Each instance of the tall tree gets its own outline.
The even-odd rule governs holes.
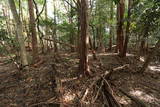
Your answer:
[[[110,27],[110,31],[109,44],[109,49],[111,52],[112,48],[112,41],[113,31],[113,27],[112,23],[111,23]],[[110,14],[110,18],[111,22],[114,22],[113,21],[113,1],[111,1]]]
[[[33,58],[33,62],[34,64],[37,57],[38,59],[38,51],[37,36],[36,29],[36,25],[35,21],[36,23],[35,19],[34,12],[33,0],[28,0],[29,15],[30,17],[30,30],[32,38],[32,44],[33,54],[32,52]]]
[[[57,39],[57,16],[58,18],[57,14],[56,5],[55,2],[53,8],[54,6],[54,21],[53,34],[53,39],[56,41]],[[57,52],[58,52],[58,47],[56,42],[55,42],[54,43],[54,51]]]
[[[69,22],[71,26],[71,27],[70,31],[71,29],[70,34],[70,44],[74,45],[74,35],[73,22],[73,13],[74,15],[73,11],[74,12],[72,7],[73,3],[72,0],[70,0],[69,11],[70,11],[69,18]],[[75,49],[72,47],[71,48],[71,52],[74,52]]]
[[[23,66],[26,67],[27,64],[28,66],[28,63],[26,51],[25,46],[25,42],[22,29],[22,22],[21,22],[18,14],[16,8],[14,0],[8,0],[12,14],[13,14],[13,17],[15,21],[16,25],[16,29],[18,40],[20,46],[20,50],[21,60]]]
[[[123,43],[124,39],[123,32],[123,26],[124,22],[123,18],[124,20],[124,15],[125,7],[124,0],[120,0],[120,1],[117,6],[117,49],[119,53],[120,56],[122,56],[123,48]]]
[[[88,0],[81,0],[80,3],[80,33],[81,39],[80,43],[81,41],[80,45],[81,43],[80,49],[81,47],[80,52],[80,64],[79,68],[80,66],[80,71],[84,72],[83,73],[88,75],[89,73],[88,57],[88,48],[89,42],[88,29],[88,25],[89,27],[88,22]]]
[[[128,0],[128,10],[127,23],[126,30],[124,43],[123,50],[122,57],[125,57],[127,52],[128,43],[129,39],[130,28],[130,24],[131,10],[131,5],[132,1],[130,0]]]

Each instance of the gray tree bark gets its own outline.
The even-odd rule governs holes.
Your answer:
[[[22,65],[24,66],[28,65],[28,63],[26,51],[25,46],[25,42],[22,29],[22,24],[19,18],[16,8],[14,0],[8,0],[11,11],[13,15],[13,17],[15,21],[16,25],[16,29],[18,40],[20,47],[20,52]]]

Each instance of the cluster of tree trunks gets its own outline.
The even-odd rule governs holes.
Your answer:
[[[128,10],[127,15],[128,13],[127,19],[127,23],[125,35],[124,37],[124,30],[123,32],[124,26],[123,27],[124,23],[124,18],[125,6],[125,2],[124,0],[120,0],[120,1],[117,6],[117,41],[116,52],[118,52],[120,57],[125,57],[127,52],[128,43],[129,41],[130,23],[131,12],[132,0],[129,0],[128,3]],[[111,46],[110,44],[110,48],[111,50]],[[109,40],[111,41],[111,39]],[[109,43],[111,44],[111,42]]]

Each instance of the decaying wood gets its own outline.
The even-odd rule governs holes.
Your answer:
[[[128,64],[121,66],[113,69],[113,71],[117,71],[124,70],[130,67],[129,66]]]
[[[114,96],[113,93],[113,91],[107,80],[104,78],[103,78],[106,84],[104,84],[102,90],[106,99],[107,99],[108,105],[111,107],[121,107],[121,106]]]
[[[86,97],[89,90],[94,86],[98,89],[94,98],[93,97],[91,103],[92,101],[92,103],[96,101],[98,97],[99,95],[100,97],[100,92],[103,97],[104,95],[104,102],[105,106],[109,105],[111,107],[121,107],[121,106],[116,99],[113,94],[113,91],[111,87],[106,79],[106,76],[110,73],[106,72],[105,73],[95,77],[93,80],[92,84],[87,88],[85,94],[82,99],[84,101]],[[107,101],[107,105],[106,103]]]
[[[99,95],[103,85],[103,82],[101,82],[101,84],[97,92],[95,97],[93,98],[91,102],[94,103],[97,99]]]

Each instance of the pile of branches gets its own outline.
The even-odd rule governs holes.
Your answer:
[[[101,103],[100,101],[101,105],[103,105],[105,107],[121,107],[121,105],[116,99],[114,95],[114,93],[108,81],[109,78],[111,74],[111,71],[110,73],[106,72],[103,74],[102,74],[99,76],[94,77],[93,80],[92,84],[89,85],[84,94],[81,100],[83,102],[85,102],[85,100],[90,91],[92,90],[92,95],[89,102],[91,104],[96,104],[98,100],[99,101],[100,99]]]
[[[89,95],[89,92],[92,91],[91,96],[90,101],[86,101],[88,102],[90,103],[88,104],[94,105],[98,103],[102,104],[101,105],[101,106],[106,107],[122,107],[122,104],[119,103],[115,96],[115,92],[113,90],[109,81],[110,81],[110,79],[111,75],[112,75],[116,72],[122,69],[123,68],[127,67],[125,66],[124,66],[120,69],[118,68],[113,70],[109,72],[107,71],[104,73],[98,76],[94,77],[92,81],[93,81],[91,85],[89,85],[84,94],[81,101],[84,102],[86,102],[84,101],[89,99],[87,99],[87,95]],[[148,107],[147,104],[138,98],[128,93],[121,89],[116,88],[116,90],[117,90],[125,96],[127,97],[134,102],[135,102],[135,104],[139,107]],[[112,85],[114,86],[113,82]]]

